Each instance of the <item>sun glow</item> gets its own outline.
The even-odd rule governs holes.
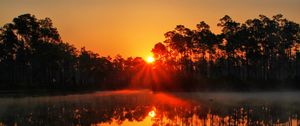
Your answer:
[[[148,56],[146,61],[148,62],[146,63],[153,63],[155,61],[153,57],[152,56]]]

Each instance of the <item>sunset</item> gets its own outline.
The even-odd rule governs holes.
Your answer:
[[[1,0],[0,6],[0,126],[155,126],[283,126],[300,126],[300,27],[300,0],[123,0]]]
[[[147,59],[148,64],[149,63],[153,63],[155,60],[152,56],[148,56]]]
[[[72,0],[72,3],[68,0],[29,0],[25,1],[21,0],[2,0],[0,6],[0,25],[11,22],[14,17],[26,13],[35,14],[37,18],[43,18],[48,17],[52,19],[54,26],[56,26],[63,40],[72,44],[79,48],[84,46],[86,49],[91,50],[105,56],[114,56],[119,54],[125,57],[134,56],[146,57],[151,54],[152,47],[155,43],[164,41],[164,32],[174,29],[176,25],[182,24],[190,28],[195,28],[197,23],[204,21],[210,25],[213,32],[219,33],[221,29],[217,25],[219,19],[225,15],[230,15],[235,21],[244,22],[250,18],[256,17],[260,14],[271,16],[279,13],[284,15],[287,19],[300,22],[300,18],[298,12],[300,12],[300,0],[253,0],[249,1],[233,0],[226,1],[210,0],[186,0],[182,1],[178,0],[91,0],[87,1],[83,0]]]

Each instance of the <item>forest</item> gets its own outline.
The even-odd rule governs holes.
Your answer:
[[[220,19],[217,25],[222,31],[217,34],[212,32],[209,25],[203,21],[196,25],[195,29],[188,28],[183,25],[178,25],[172,30],[165,33],[165,40],[154,45],[151,51],[155,58],[155,62],[150,64],[140,57],[133,57],[123,58],[120,54],[114,57],[106,56],[102,56],[83,47],[77,50],[74,45],[63,41],[57,29],[50,18],[39,19],[31,14],[23,14],[13,19],[11,23],[6,24],[0,28],[0,90],[11,90],[20,89],[24,90],[39,89],[61,89],[65,90],[78,89],[82,90],[86,89],[111,90],[133,88],[149,88],[153,90],[192,91],[229,91],[233,90],[237,91],[276,90],[300,90],[300,84],[296,83],[300,81],[300,28],[298,23],[289,20],[285,18],[280,14],[269,17],[260,15],[256,18],[246,20],[243,24],[233,20],[230,16],[226,15]]]

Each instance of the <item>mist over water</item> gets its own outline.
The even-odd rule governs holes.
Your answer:
[[[176,93],[154,92],[147,90],[123,90],[119,91],[105,91],[83,94],[56,96],[34,96],[12,97],[6,97],[0,98],[0,125],[80,125],[84,126],[89,125],[152,125],[156,126],[175,125],[274,125],[276,124],[296,126],[300,124],[300,120],[299,116],[300,112],[300,92],[263,92],[253,93],[215,92],[211,93],[207,92],[181,93]]]

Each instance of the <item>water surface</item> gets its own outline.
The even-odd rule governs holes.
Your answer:
[[[220,92],[208,93],[164,93],[160,92],[154,93],[150,91],[146,90],[130,91],[132,90],[124,90],[120,91],[105,91],[86,94],[55,96],[35,96],[13,97],[0,97],[0,125],[43,126],[43,125],[56,126],[116,126],[120,125],[129,126],[178,126],[219,125],[279,125],[296,126],[300,125],[300,92],[279,92],[257,93],[224,93]]]

